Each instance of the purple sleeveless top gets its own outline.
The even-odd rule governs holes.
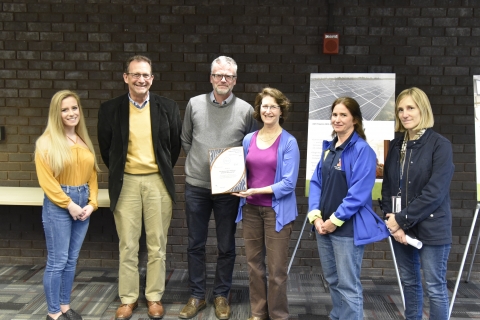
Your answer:
[[[247,181],[248,188],[259,188],[272,185],[274,181],[277,163],[277,152],[281,134],[279,135],[273,144],[268,149],[258,149],[256,142],[258,131],[252,136],[246,159],[246,167],[248,172]],[[246,198],[248,204],[260,206],[271,207],[272,205],[272,194],[255,194]]]

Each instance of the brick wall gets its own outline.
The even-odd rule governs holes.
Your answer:
[[[146,54],[153,60],[155,77],[151,90],[179,102],[182,114],[189,98],[211,90],[208,76],[211,60],[221,54],[232,56],[239,65],[237,84],[233,92],[252,103],[256,93],[267,84],[281,90],[293,101],[293,112],[284,127],[298,138],[301,151],[301,169],[297,190],[300,213],[291,242],[292,252],[307,210],[307,200],[302,196],[304,192],[309,84],[309,74],[318,72],[353,73],[396,73],[396,93],[410,86],[417,86],[426,91],[432,101],[436,130],[453,142],[456,170],[451,188],[454,231],[453,245],[449,260],[450,277],[458,270],[476,204],[475,189],[475,165],[472,75],[480,74],[480,8],[477,0],[337,0],[334,9],[334,31],[340,33],[340,55],[322,55],[322,37],[328,22],[326,0],[178,0],[112,1],[4,0],[0,6],[0,125],[6,127],[6,141],[0,141],[0,186],[38,186],[32,160],[35,140],[43,130],[46,122],[49,100],[55,91],[72,88],[81,96],[92,140],[96,143],[96,119],[100,103],[126,92],[122,77],[122,62],[133,54]],[[39,208],[5,206],[0,208],[0,263],[44,263],[46,255]],[[116,267],[118,262],[117,238],[111,213],[102,208],[94,215],[81,255],[80,264]],[[175,167],[178,202],[175,206],[168,242],[167,267],[186,268],[187,233],[183,210],[184,154]],[[385,241],[366,247],[363,272],[375,275],[393,275],[389,246]],[[297,252],[294,267],[309,270],[320,268],[315,243],[306,233]],[[238,234],[237,268],[246,268],[240,226]],[[208,243],[208,267],[212,267],[216,252],[213,228]],[[106,187],[106,168],[102,165],[103,172],[99,177],[100,187]],[[479,260],[473,270],[480,271]]]

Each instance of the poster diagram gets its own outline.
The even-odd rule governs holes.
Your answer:
[[[475,135],[476,167],[476,171],[477,201],[480,201],[480,75],[473,75],[474,99],[474,103],[475,125]]]
[[[321,156],[323,140],[332,140],[332,129],[330,121],[331,106],[335,99],[342,97],[351,97],[359,103],[362,113],[366,137],[369,144],[374,150],[377,156],[377,179],[372,194],[373,199],[381,198],[381,185],[383,174],[383,166],[388,146],[388,142],[394,138],[395,80],[395,74],[345,74],[311,74],[310,81],[309,112],[307,149],[306,180],[306,196],[308,196],[310,179]]]

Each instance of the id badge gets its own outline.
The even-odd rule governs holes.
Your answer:
[[[392,203],[392,209],[393,213],[396,213],[401,211],[401,196],[393,196],[391,197]]]

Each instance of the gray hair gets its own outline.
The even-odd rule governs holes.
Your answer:
[[[233,58],[225,56],[220,56],[216,58],[215,58],[212,63],[211,66],[211,73],[213,73],[213,69],[215,64],[229,64],[233,67],[235,75],[237,74],[237,64]]]

